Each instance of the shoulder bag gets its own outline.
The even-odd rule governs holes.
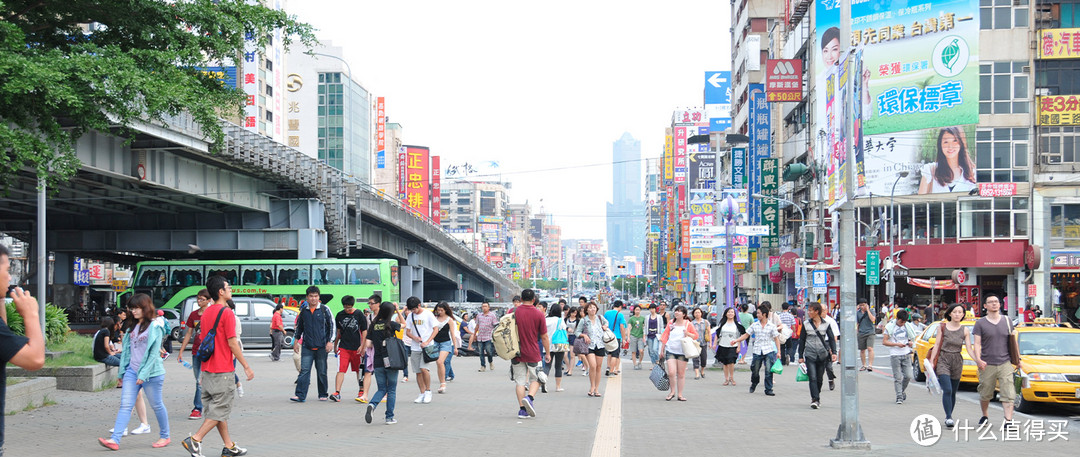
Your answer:
[[[829,346],[823,335],[817,329],[816,325],[812,319],[807,319],[813,331],[819,338],[823,346],[826,351],[829,358],[832,356],[832,352],[829,348]]]
[[[701,351],[701,347],[698,341],[687,334],[681,340],[683,354],[688,360],[700,356]],[[687,328],[693,324],[687,323]]]
[[[435,344],[430,344],[426,347],[422,347],[422,358],[425,363],[430,363],[434,362],[438,360],[438,346]],[[411,314],[410,319],[419,338],[420,334],[417,324],[415,322],[415,314]]]
[[[615,351],[619,349],[618,339],[614,333],[610,328],[604,328],[602,335],[602,341],[605,347],[605,350],[610,353]],[[607,321],[605,319],[600,322]],[[603,319],[602,317],[599,318]]]
[[[929,361],[930,365],[936,368],[939,356],[941,351],[943,347],[943,342],[944,332],[946,329],[946,323],[942,322],[939,327],[935,341],[935,346],[942,345],[938,349],[938,353],[934,355],[933,347],[927,352],[926,356],[926,360]]]
[[[1010,359],[1010,363],[1014,364],[1014,369],[1019,369],[1021,361],[1020,355],[1016,338],[1013,334],[1014,329],[1011,321],[1008,321],[1008,316],[1003,316],[1007,321],[1009,329],[1009,334],[1007,338],[1008,352]]]
[[[388,323],[386,324],[386,336],[383,340],[383,345],[386,350],[387,355],[383,360],[384,364],[384,368],[394,370],[402,370],[406,368],[407,360],[406,351],[404,343],[401,339],[397,338],[395,333],[390,331]]]
[[[215,351],[216,333],[221,317],[226,308],[223,307],[220,311],[212,327],[204,332],[202,341],[201,341],[199,349],[195,355],[195,357],[202,362],[206,362],[211,358]]]

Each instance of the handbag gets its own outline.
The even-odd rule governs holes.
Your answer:
[[[941,349],[939,347],[938,353],[934,355],[933,347],[931,347],[931,350],[927,351],[926,355],[925,360],[929,361],[930,365],[936,368]],[[935,342],[935,347],[940,344],[942,344],[943,333],[946,329],[946,323],[942,322],[940,325]]]
[[[385,369],[402,370],[406,368],[407,360],[406,351],[404,343],[401,339],[397,338],[393,333],[388,333],[388,336],[382,341],[387,354],[383,361]]]
[[[602,340],[605,346],[605,350],[610,353],[615,351],[619,349],[618,340],[613,332],[609,329],[604,329],[603,333]]]
[[[684,356],[688,359],[692,359],[700,356],[701,351],[701,347],[697,340],[693,339],[689,337],[684,337],[681,341],[682,347],[684,352]]]
[[[661,391],[665,391],[670,389],[670,381],[666,372],[660,365],[653,365],[649,378],[656,388]]]
[[[573,351],[575,355],[583,355],[589,353],[588,347],[588,343],[586,342],[584,337],[577,337],[573,344]]]
[[[1021,359],[1016,338],[1013,332],[1012,322],[1008,322],[1009,328],[1009,334],[1007,339],[1008,351],[1010,362],[1014,367],[1014,369],[1019,370]]]
[[[776,374],[782,374],[783,370],[783,366],[780,360],[778,359],[776,360],[775,360],[770,369],[770,372]]]
[[[439,352],[438,345],[432,344],[426,347],[422,347],[422,358],[424,363],[430,363],[434,362],[438,360]],[[420,333],[415,322],[414,314],[409,317],[419,338]]]

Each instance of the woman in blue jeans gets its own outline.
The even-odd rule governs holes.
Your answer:
[[[394,336],[396,332],[400,330],[400,324],[391,320],[396,306],[391,302],[382,302],[379,306],[379,310],[368,331],[363,350],[373,347],[374,355],[374,375],[377,386],[377,391],[368,402],[365,417],[365,421],[370,424],[372,420],[372,414],[385,396],[386,400],[385,420],[387,425],[395,424],[394,411],[396,400],[396,389],[399,370],[385,368],[385,361],[388,355],[383,341]]]
[[[160,438],[151,445],[156,449],[170,445],[168,414],[162,399],[162,389],[165,372],[162,358],[159,354],[167,329],[160,320],[156,320],[157,314],[151,299],[147,294],[134,294],[129,303],[133,317],[137,323],[124,338],[124,348],[119,369],[123,380],[121,405],[117,414],[111,438],[99,438],[99,444],[111,450],[119,450],[119,443],[128,422],[139,391],[144,389],[156,416],[160,430]]]
[[[436,319],[434,323],[434,329],[431,338],[439,349],[439,356],[437,362],[437,370],[440,382],[438,393],[445,393],[446,389],[448,358],[452,355],[457,353],[457,348],[460,344],[457,330],[454,328],[456,324],[456,318],[447,302],[441,301],[436,305],[434,312]]]

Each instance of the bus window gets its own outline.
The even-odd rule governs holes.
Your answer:
[[[351,264],[348,266],[349,272],[349,284],[354,285],[367,285],[380,284],[381,280],[380,273],[378,264]]]
[[[307,265],[278,265],[278,279],[277,284],[282,285],[310,285],[310,267]]]
[[[314,283],[316,285],[338,285],[345,284],[345,267],[342,265],[315,265],[313,269]]]
[[[206,267],[206,273],[207,277],[214,276],[222,276],[229,284],[233,285],[238,284],[236,280],[238,276],[238,267],[235,265],[214,265]]]
[[[162,266],[149,266],[141,269],[135,283],[135,286],[147,287],[164,286],[166,285],[166,267]]]
[[[274,276],[272,267],[265,265],[247,265],[242,267],[242,284],[247,285],[274,285]]]
[[[202,278],[203,272],[202,267],[198,266],[177,266],[171,268],[171,277],[169,285],[174,286],[180,286],[185,287],[189,286],[200,285],[204,283]]]

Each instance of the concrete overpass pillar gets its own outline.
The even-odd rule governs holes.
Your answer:
[[[76,303],[80,287],[75,285],[73,276],[74,262],[74,256],[69,253],[54,252],[53,272],[53,280],[51,286],[51,298],[50,302],[59,307],[67,307]]]
[[[424,274],[423,267],[419,265],[419,253],[412,251],[408,251],[405,265],[401,265],[401,293],[402,301],[405,301],[408,297],[415,296],[424,301]]]

